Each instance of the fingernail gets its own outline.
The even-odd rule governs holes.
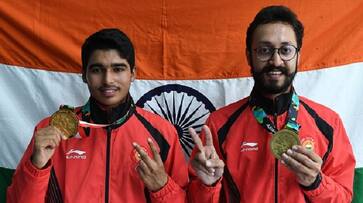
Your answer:
[[[137,145],[134,141],[132,144],[135,148]]]
[[[294,150],[297,150],[298,148],[299,147],[295,145],[291,148]]]
[[[282,162],[280,163],[285,165],[285,162],[283,160],[279,161]]]
[[[288,155],[285,153],[283,153],[282,156],[284,158],[288,158]]]
[[[151,138],[148,138],[147,140],[148,142],[152,142]]]
[[[211,166],[211,162],[210,161],[206,161],[206,166]]]
[[[292,153],[293,155],[293,151],[290,149],[288,149],[287,152],[287,154],[291,155]]]

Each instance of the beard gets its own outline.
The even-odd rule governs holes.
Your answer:
[[[286,92],[290,86],[291,86],[297,72],[297,68],[295,68],[295,72],[289,73],[289,70],[285,67],[278,66],[280,67],[272,66],[265,66],[262,70],[258,72],[256,71],[252,68],[252,74],[255,82],[255,86],[261,93],[268,94],[278,94]],[[269,74],[267,73],[271,71],[279,71],[285,76],[284,80],[281,85],[280,83],[279,85],[279,81],[267,80],[264,77],[265,74]]]

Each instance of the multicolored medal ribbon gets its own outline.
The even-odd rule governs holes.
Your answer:
[[[252,108],[253,113],[258,123],[259,123],[267,130],[273,134],[270,144],[270,148],[273,154],[277,159],[281,159],[282,154],[295,145],[299,145],[300,143],[298,132],[301,126],[296,122],[297,117],[297,113],[299,108],[299,100],[298,96],[294,91],[292,95],[292,99],[291,103],[289,107],[287,118],[287,122],[284,128],[279,131],[276,127],[268,117],[264,110],[260,107],[254,105]]]

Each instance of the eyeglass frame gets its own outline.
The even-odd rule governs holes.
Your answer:
[[[276,52],[277,49],[277,53],[282,61],[286,62],[287,61],[291,61],[297,54],[300,50],[300,49],[295,46],[291,44],[287,44],[282,46],[281,46],[278,48],[269,47],[271,51],[272,50],[273,51],[271,55],[268,59],[264,60],[262,60],[258,57],[257,56],[257,49],[260,48],[260,47],[253,49],[256,53],[256,58],[262,62],[266,62],[270,60],[271,60],[271,59],[274,55]],[[294,54],[290,59],[286,60],[283,59],[280,54],[280,49],[285,46],[290,46],[294,48],[295,49],[295,53]],[[268,47],[267,45],[266,47]]]

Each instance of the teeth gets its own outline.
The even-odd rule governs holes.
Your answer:
[[[270,71],[272,72],[268,72],[268,74],[273,75],[278,75],[282,73],[281,71]]]
[[[115,91],[113,90],[104,90],[103,92],[107,93],[111,93]]]

